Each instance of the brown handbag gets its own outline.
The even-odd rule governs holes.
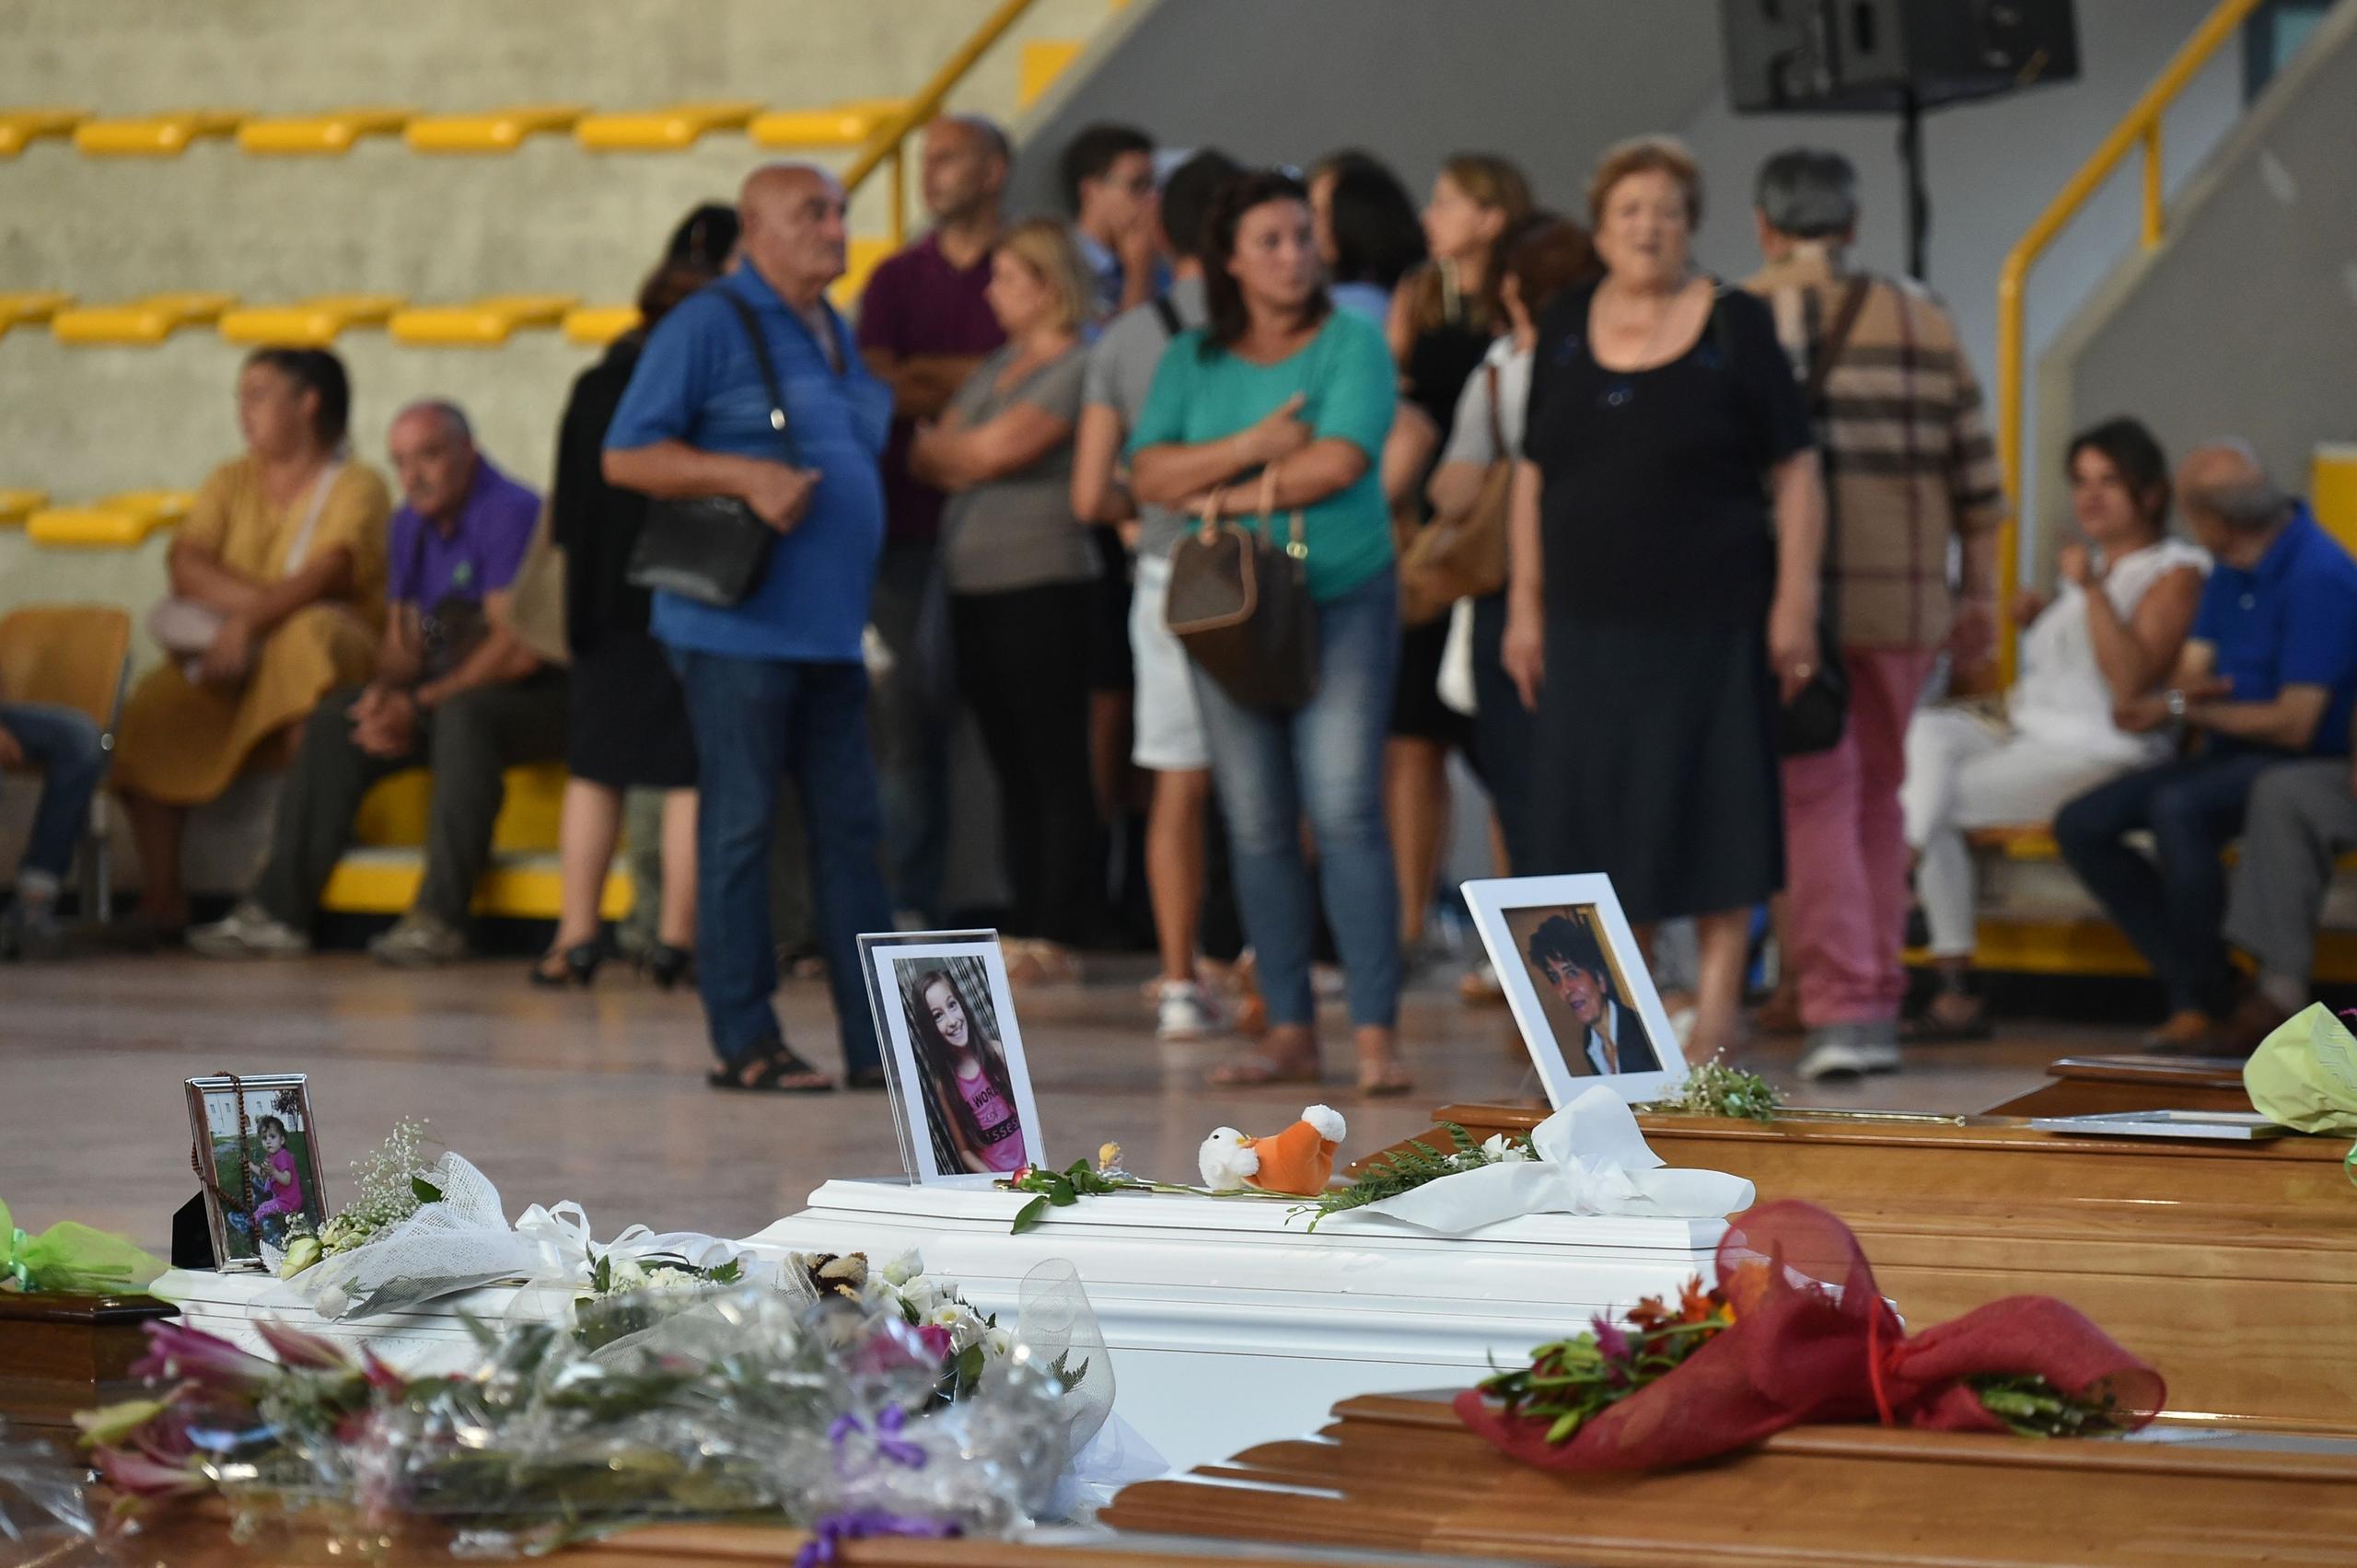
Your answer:
[[[1484,597],[1504,588],[1508,574],[1508,515],[1515,456],[1506,449],[1498,407],[1498,369],[1493,363],[1482,366],[1488,383],[1490,424],[1494,457],[1473,499],[1460,510],[1439,515],[1414,535],[1400,556],[1399,570],[1402,624],[1415,626],[1439,620],[1460,598]]]
[[[1316,691],[1318,676],[1315,610],[1306,582],[1304,514],[1297,508],[1291,514],[1289,543],[1277,544],[1272,521],[1276,464],[1262,470],[1259,528],[1248,528],[1220,517],[1221,492],[1215,489],[1204,503],[1200,528],[1183,537],[1173,551],[1165,623],[1190,656],[1237,704],[1289,712],[1306,704]]]

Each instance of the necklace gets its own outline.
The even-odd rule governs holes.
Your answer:
[[[1598,368],[1605,371],[1609,379],[1598,401],[1601,407],[1617,410],[1628,406],[1636,397],[1636,387],[1631,377],[1637,373],[1662,367],[1656,360],[1664,332],[1689,286],[1687,280],[1682,280],[1666,296],[1655,317],[1637,356],[1637,363],[1630,369],[1611,370],[1597,361]]]

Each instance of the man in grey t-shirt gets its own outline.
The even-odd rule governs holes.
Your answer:
[[[1165,1040],[1194,1040],[1222,1028],[1223,1020],[1197,977],[1194,946],[1203,901],[1205,816],[1212,792],[1209,761],[1186,656],[1164,622],[1170,554],[1188,524],[1180,514],[1134,505],[1119,470],[1120,454],[1147,395],[1163,353],[1178,332],[1204,324],[1206,313],[1202,251],[1213,195],[1240,168],[1216,151],[1203,151],[1183,163],[1165,183],[1158,215],[1175,266],[1168,294],[1122,313],[1109,325],[1091,351],[1083,385],[1072,489],[1074,515],[1120,524],[1132,540],[1138,556],[1129,632],[1135,676],[1133,764],[1155,774],[1147,833],[1147,867],[1163,968],[1158,1004],[1158,1035]]]

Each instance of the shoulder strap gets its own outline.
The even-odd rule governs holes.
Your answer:
[[[1487,359],[1483,366],[1487,396],[1489,431],[1492,446],[1492,462],[1508,461],[1514,457],[1507,449],[1504,434],[1500,406],[1501,370],[1494,359]]]
[[[784,395],[766,339],[753,308],[722,284],[712,286],[737,315],[750,343],[770,403],[770,424],[785,446],[790,460],[799,467],[798,447],[788,424]]]
[[[1851,277],[1829,331],[1813,354],[1805,389],[1805,401],[1813,412],[1822,396],[1829,377],[1843,354],[1871,285],[1870,277],[1862,273]]]
[[[1155,296],[1151,302],[1167,337],[1174,338],[1183,331],[1183,323],[1176,308],[1167,293]]]

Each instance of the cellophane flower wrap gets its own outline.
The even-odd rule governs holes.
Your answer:
[[[1856,1238],[1840,1220],[1816,1205],[1783,1200],[1759,1206],[1732,1219],[1716,1257],[1718,1288],[1736,1318],[1675,1369],[1581,1424],[1567,1441],[1549,1443],[1550,1422],[1503,1411],[1477,1389],[1459,1394],[1454,1407],[1466,1424],[1509,1456],[1539,1468],[1565,1470],[1648,1469],[1696,1463],[1803,1423],[1875,1423],[1925,1430],[2003,1433],[2014,1429],[1984,1403],[1977,1381],[2038,1378],[2065,1400],[2107,1405],[2116,1427],[2141,1427],[2165,1405],[2163,1378],[2074,1308],[2050,1296],[2006,1297],[1910,1337],[1882,1295]]]
[[[727,1517],[763,1518],[840,1533],[1004,1534],[1044,1508],[1071,1448],[1073,1388],[1055,1360],[1015,1338],[968,1384],[951,1329],[912,1321],[899,1301],[809,1289],[788,1270],[779,1276],[687,1295],[668,1291],[637,1330],[592,1349],[563,1321],[474,1325],[483,1353],[467,1376],[409,1377],[314,1336],[261,1320],[274,1362],[176,1324],[151,1327],[151,1355],[140,1365],[156,1396],[80,1417],[100,1472],[133,1506],[217,1493],[230,1502],[240,1539],[255,1541],[275,1527],[326,1534],[360,1556],[412,1525],[447,1533],[460,1555],[535,1551],[633,1524]]]

